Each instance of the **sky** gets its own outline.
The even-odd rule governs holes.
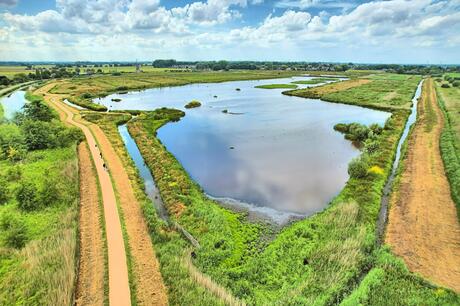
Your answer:
[[[460,64],[460,0],[392,0],[386,1],[328,0],[94,0],[0,0],[0,60],[5,61],[139,61],[169,58],[180,60],[247,60],[380,63],[436,64]]]

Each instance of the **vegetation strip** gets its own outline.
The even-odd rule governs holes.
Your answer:
[[[17,115],[14,120],[2,123],[0,127],[0,230],[2,234],[0,238],[0,305],[26,304],[31,305],[73,305],[76,266],[77,262],[78,170],[75,144],[81,140],[81,134],[74,129],[69,129],[60,123],[55,112],[48,108],[39,97],[28,95],[31,101],[25,105],[22,113]]]

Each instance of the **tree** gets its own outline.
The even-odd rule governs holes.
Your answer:
[[[56,147],[58,141],[56,131],[50,123],[48,122],[29,120],[25,120],[21,126],[26,142],[28,150],[38,150]]]
[[[27,97],[29,98],[30,102],[25,104],[23,107],[24,112],[24,117],[27,119],[35,120],[44,121],[48,122],[56,118],[55,114],[46,104],[42,102],[40,97],[32,96]]]

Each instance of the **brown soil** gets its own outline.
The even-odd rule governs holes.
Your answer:
[[[131,299],[125,248],[117,206],[116,199],[110,176],[103,166],[104,162],[100,157],[100,152],[98,148],[94,137],[84,121],[73,116],[78,112],[60,101],[62,97],[58,95],[48,93],[55,84],[51,83],[35,91],[40,94],[47,93],[44,100],[60,113],[61,118],[65,117],[65,122],[81,129],[85,135],[93,161],[95,165],[97,174],[101,189],[106,232],[108,263],[109,285],[109,304],[122,306],[131,304]]]
[[[96,176],[92,166],[92,162],[89,150],[86,143],[82,143],[78,146],[79,164],[80,190],[80,213],[79,220],[80,242],[80,258],[76,291],[76,305],[103,305],[104,301],[104,274],[105,270],[104,261],[104,245],[103,236],[100,223],[102,218],[99,206],[99,200]]]
[[[97,151],[96,155],[92,155],[94,160],[101,165],[105,162],[113,179],[115,187],[118,192],[118,197],[125,223],[131,255],[134,280],[136,291],[136,299],[138,305],[168,305],[166,289],[161,276],[159,264],[155,254],[147,226],[139,203],[136,198],[128,176],[122,162],[104,133],[99,127],[84,120],[78,114],[78,110],[59,102],[63,97],[59,95],[47,94],[46,98],[50,100],[55,107],[65,112],[69,116],[75,116],[75,125],[81,128],[84,132],[86,136],[92,138],[93,144],[90,144],[90,149]],[[47,91],[55,85],[51,84],[43,87],[43,92]],[[101,186],[102,192],[107,188],[114,190],[111,182],[109,186]],[[108,247],[109,259],[109,279],[111,270],[110,263],[110,247]],[[99,146],[95,149],[95,139],[96,138]],[[102,154],[103,160],[99,157],[99,149]],[[112,210],[116,211],[116,204]],[[107,229],[107,237],[110,236]],[[112,299],[110,303],[112,306]]]
[[[438,105],[432,79],[428,79],[423,86],[422,97],[418,105],[418,112],[419,116],[414,130],[409,139],[407,157],[404,162],[405,168],[396,191],[392,195],[390,202],[389,223],[387,228],[386,241],[391,247],[394,253],[403,258],[410,270],[417,273],[439,285],[451,288],[460,293],[460,226],[457,219],[456,206],[451,198],[449,184],[445,174],[439,148],[440,135],[444,122],[444,117]]]

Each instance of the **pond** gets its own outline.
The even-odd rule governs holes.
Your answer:
[[[18,112],[22,111],[22,108],[26,102],[25,95],[26,92],[22,90],[19,90],[12,93],[1,98],[0,97],[0,102],[2,105],[4,113],[4,117],[7,119],[13,119],[15,113]]]
[[[330,103],[312,99],[307,99],[282,95],[283,89],[259,89],[254,86],[265,84],[287,83],[297,80],[311,79],[304,76],[286,79],[199,84],[148,90],[108,96],[97,101],[112,109],[130,109],[151,110],[163,106],[183,109],[187,115],[178,122],[167,124],[158,131],[158,137],[166,147],[179,161],[190,175],[204,190],[209,196],[218,200],[226,205],[265,215],[281,223],[294,216],[306,216],[322,210],[341,190],[348,179],[347,166],[351,159],[359,155],[359,151],[339,133],[332,129],[336,123],[359,122],[363,124],[378,123],[382,126],[391,114],[355,106]],[[203,104],[199,108],[185,109],[184,105],[194,99],[198,100]],[[121,98],[121,102],[113,102],[112,98]]]

